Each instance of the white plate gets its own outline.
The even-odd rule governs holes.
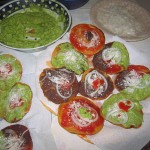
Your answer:
[[[128,0],[125,1],[121,0],[102,0],[100,1],[99,1],[91,8],[90,13],[90,17],[93,23],[105,32],[109,34],[116,35],[117,35],[122,38],[123,38],[127,41],[136,41],[145,39],[149,37],[150,35],[150,13],[145,9],[136,3]]]

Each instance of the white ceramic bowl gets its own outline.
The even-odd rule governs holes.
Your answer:
[[[70,29],[71,23],[71,16],[67,8],[62,4],[61,3],[54,0],[14,0],[12,1],[7,3],[1,7],[0,8],[0,19],[2,20],[7,17],[24,9],[30,7],[30,4],[33,3],[37,4],[37,5],[51,10],[52,11],[53,11],[59,15],[63,15],[64,19],[62,20],[65,20],[63,24],[64,28],[64,30],[62,34],[57,38],[51,42],[45,45],[39,46],[40,47],[28,48],[18,48],[7,45],[2,42],[0,42],[1,45],[6,47],[12,49],[25,52],[35,52],[39,51],[44,50],[50,45],[57,41],[64,36],[69,29]]]

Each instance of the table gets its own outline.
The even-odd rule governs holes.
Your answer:
[[[67,140],[66,142],[65,139],[62,139],[63,142],[61,143],[57,143],[60,141],[58,141],[51,136],[50,138],[51,138],[50,142],[51,142],[53,146],[50,149],[52,148],[53,150],[57,149],[55,150],[74,150],[78,149],[87,150],[101,150],[101,149],[94,145],[86,142],[75,135],[72,135],[74,141],[72,141],[71,140],[69,144]],[[91,6],[96,2],[100,0],[89,0],[85,5],[77,9],[71,10],[70,11],[70,12],[72,16],[72,27],[77,24],[82,23],[91,23],[92,25],[89,14]],[[128,42],[130,43],[138,50],[136,51],[141,51],[150,57],[150,38],[148,38],[146,39],[141,41],[133,42]],[[57,127],[60,128],[56,131],[50,131],[53,133],[59,134],[59,133],[64,132],[61,128]],[[35,52],[37,53],[32,53],[35,57],[39,55],[42,52]],[[57,120],[56,116],[52,116],[52,120],[55,122],[57,122]],[[45,114],[49,115],[49,112],[41,108],[44,113]],[[8,49],[1,46],[0,47],[0,51],[6,49]],[[108,38],[111,36],[109,35],[108,34],[106,38]],[[56,145],[54,144],[54,140],[56,140]],[[34,95],[35,100],[36,99],[36,95]],[[69,134],[68,137],[70,137],[70,140],[72,139],[71,138]],[[150,62],[148,67],[150,68]],[[61,139],[61,135],[60,134],[60,139]],[[41,111],[40,108],[39,111]],[[42,149],[43,148],[39,149],[42,150]],[[46,139],[49,137],[45,138]],[[71,144],[74,143],[76,144]],[[46,144],[48,144],[47,142]],[[44,148],[43,150],[45,150]],[[48,150],[47,148],[46,150]],[[12,52],[13,54],[13,51]]]

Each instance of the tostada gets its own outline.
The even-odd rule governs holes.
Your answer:
[[[105,36],[102,30],[91,24],[80,24],[76,25],[71,29],[69,38],[71,43],[76,50],[88,56],[92,56],[101,50],[102,50],[105,44]]]
[[[0,149],[3,150],[31,150],[33,149],[33,145],[32,138],[30,134],[29,130],[26,126],[18,124],[13,124],[15,125],[11,125],[6,127],[1,130],[0,131]]]
[[[143,121],[143,116],[142,105],[138,102],[134,102],[131,98],[130,100],[130,96],[124,94],[118,93],[113,95],[106,100],[104,102],[101,108],[101,114],[105,119],[113,124],[126,128],[138,128],[142,125]]]
[[[127,69],[127,68],[129,64],[129,54],[127,49],[123,43],[116,41],[108,43],[107,43],[103,49],[94,55],[93,60],[92,60],[94,68],[97,68],[107,73],[108,74],[115,74],[122,71],[123,70]]]
[[[138,101],[143,100],[149,97],[150,97],[150,70],[146,66],[140,65],[130,65],[127,69],[117,74],[116,78],[114,83],[116,87],[118,90],[119,91],[123,93],[128,94],[130,95],[131,99]]]
[[[26,84],[19,82],[17,82],[12,88],[6,91],[0,91],[0,118],[2,118],[6,120],[6,121],[11,123],[16,122],[22,119],[29,111],[31,106],[32,98],[32,92],[30,87]]]
[[[97,100],[102,100],[106,98],[113,92],[114,88],[113,82],[112,80],[106,73],[99,70],[97,69],[91,68],[89,69],[82,74],[82,77],[80,82],[79,83],[79,93],[84,96],[85,96],[94,100],[96,99]]]
[[[87,60],[84,55],[79,52],[76,51],[71,44],[72,43],[66,42],[64,43],[62,43],[56,46],[52,54],[51,61],[53,67],[58,68],[65,68],[74,72],[79,75],[83,73],[83,72],[89,68],[89,66]]]
[[[90,135],[98,133],[103,127],[104,123],[104,119],[103,118],[100,114],[100,108],[88,99],[84,97],[80,96],[78,96],[71,98],[67,103],[63,103],[59,105],[58,112],[58,121],[61,127],[62,127],[69,132],[72,133],[80,135]]]
[[[76,76],[74,72],[68,70],[63,68],[59,69],[60,68],[45,68],[41,73],[39,78],[40,86],[42,90],[44,95],[48,100],[54,102],[52,103],[59,104],[68,101],[69,98],[77,95],[78,93],[78,81]]]
[[[13,56],[9,54],[4,54],[0,55],[0,90],[7,90],[11,88],[16,82],[20,81],[22,74],[22,66],[19,60]]]

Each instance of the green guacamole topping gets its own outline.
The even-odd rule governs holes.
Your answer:
[[[0,145],[2,146],[4,142],[5,138],[5,137],[2,131],[0,131]]]
[[[107,121],[112,122],[110,123],[122,125],[126,128],[134,127],[137,128],[142,124],[143,120],[142,106],[139,102],[135,102],[130,99],[130,96],[119,93],[120,94],[115,94],[113,95],[105,101],[104,102],[101,109],[101,113]]]
[[[129,55],[128,51],[124,45],[125,44],[123,44],[119,42],[113,42],[112,46],[110,47],[115,48],[116,48],[120,50],[121,54],[121,60],[117,63],[120,65],[125,67],[126,69],[128,67],[129,63]]]
[[[1,138],[5,137],[4,136],[2,131],[0,131],[0,141],[1,143]]]
[[[78,109],[79,113],[82,118],[85,118],[92,119],[92,115],[91,112],[89,112],[86,108],[82,107]]]
[[[0,110],[0,117],[4,119],[8,122],[15,122],[21,120],[23,118],[30,108],[31,104],[32,96],[32,92],[29,86],[25,84],[17,82],[11,89],[7,91],[3,91],[1,94],[0,99],[0,108],[3,108],[1,109]]]
[[[7,90],[11,88],[16,82],[20,81],[22,74],[22,66],[20,62],[13,56],[8,54],[2,54],[4,55],[0,55],[0,90]]]
[[[122,91],[121,92],[121,93],[128,94],[132,100],[133,99],[135,101],[140,101],[145,99],[149,97],[150,97],[150,74],[144,74],[143,77],[142,77],[140,82],[138,86],[137,84],[137,87],[128,87]]]
[[[5,140],[6,140],[5,137],[5,136],[1,130],[0,132],[0,145],[2,146]]]
[[[59,15],[56,13],[50,10],[40,7],[36,5],[31,5],[31,7],[23,10],[15,14],[4,19],[0,22],[0,26],[1,30],[0,35],[0,42],[9,46],[17,48],[33,48],[45,45],[52,42],[56,39],[63,33],[64,29],[64,23],[65,19],[64,19],[63,15]]]
[[[83,54],[80,54],[82,53],[76,51],[69,42],[65,42],[67,43],[63,43],[59,45],[60,50],[59,51],[53,58],[52,56],[51,62],[54,67],[59,68],[65,67],[65,68],[75,72],[75,73],[79,75],[83,73],[83,72],[89,68],[88,62],[87,61]]]
[[[7,97],[7,92],[5,91],[1,91],[0,89],[0,118],[3,118],[5,115],[6,111],[5,107],[7,102],[5,101]]]

